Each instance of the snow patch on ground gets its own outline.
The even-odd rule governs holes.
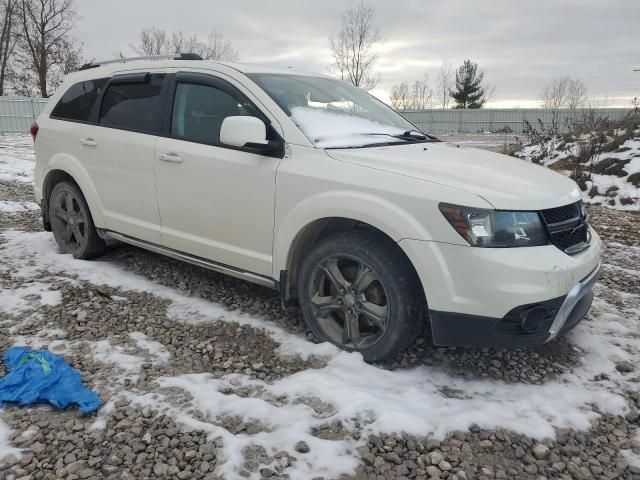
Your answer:
[[[13,447],[10,440],[10,435],[11,431],[7,425],[0,419],[0,461],[10,455],[12,455],[16,458],[20,458],[22,453],[21,449]]]
[[[34,179],[35,158],[33,145],[33,141],[29,135],[19,134],[6,134],[0,136],[0,181],[11,181],[32,183]]]
[[[35,309],[40,305],[47,305],[51,306],[59,304],[62,300],[60,291],[50,290],[48,284],[40,282],[24,283],[20,287],[13,289],[0,289],[0,311],[11,314],[18,314],[30,310]]]
[[[27,211],[32,211],[39,210],[39,206],[34,202],[27,202],[5,201],[0,201],[0,213],[21,213]]]
[[[115,402],[111,401],[108,401],[100,407],[96,419],[89,428],[89,430],[102,430],[106,428],[108,418],[115,409]]]
[[[337,440],[325,440],[311,435],[312,427],[321,425],[326,420],[311,407],[299,400],[305,400],[294,395],[295,401],[287,401],[284,405],[272,400],[277,397],[267,389],[271,385],[234,375],[218,380],[207,374],[193,374],[169,378],[161,378],[158,382],[161,386],[179,388],[190,394],[193,398],[192,402],[195,408],[210,418],[222,415],[239,416],[246,419],[256,420],[269,429],[253,435],[233,435],[225,429],[209,423],[204,423],[181,411],[176,417],[187,427],[198,428],[202,426],[210,433],[210,438],[222,438],[225,462],[220,473],[226,478],[233,478],[243,462],[242,450],[251,445],[261,445],[269,452],[275,453],[282,450],[293,452],[298,442],[305,441],[311,449],[307,454],[295,453],[298,460],[287,472],[291,478],[302,479],[318,477],[337,478],[340,474],[355,469],[357,465],[357,459],[354,453],[357,444],[353,439]],[[263,395],[270,396],[271,402],[257,396],[245,398],[232,394],[219,392],[230,384],[232,380],[237,385],[257,386],[265,389]],[[290,391],[283,394],[289,396]]]
[[[150,339],[144,334],[141,332],[131,332],[129,335],[135,342],[138,347],[148,351],[149,355],[158,363],[164,363],[168,361],[170,357],[170,353],[166,349],[161,343]]]
[[[640,173],[640,130],[636,130],[633,138],[626,140],[614,151],[600,153],[595,160],[582,165],[585,172],[590,175],[590,179],[586,181],[586,190],[582,192],[584,202],[609,206],[621,210],[640,211],[640,189],[630,182],[631,175]],[[531,162],[534,158],[545,166],[549,167],[555,164],[576,156],[579,151],[578,142],[565,143],[559,138],[554,138],[541,144],[527,145],[514,155]],[[613,161],[628,162],[623,168],[624,174],[620,176],[609,174],[589,173],[592,169],[597,167],[602,161]],[[567,175],[571,174],[571,170],[558,170]],[[625,131],[617,131],[618,135]],[[608,202],[612,201],[613,205]]]
[[[144,359],[140,357],[126,353],[126,347],[118,345],[114,345],[108,340],[102,340],[95,342],[88,342],[91,346],[94,359],[101,363],[114,366],[132,373],[137,373],[141,369]]]
[[[211,438],[222,438],[225,460],[221,474],[232,476],[242,464],[242,450],[248,445],[259,444],[272,454],[283,449],[292,451],[297,442],[303,440],[311,446],[311,453],[299,455],[299,461],[288,472],[294,478],[311,478],[321,475],[333,478],[353,468],[353,452],[359,443],[348,436],[342,440],[324,440],[311,435],[313,429],[329,421],[339,421],[348,429],[358,422],[365,438],[369,433],[398,432],[442,438],[452,430],[465,430],[474,423],[486,429],[504,428],[541,439],[555,436],[555,428],[589,429],[591,420],[597,416],[592,405],[602,412],[625,413],[628,407],[621,394],[623,389],[613,386],[618,382],[624,383],[619,373],[615,374],[615,361],[633,356],[625,350],[638,353],[639,341],[615,336],[603,337],[608,321],[597,317],[586,323],[587,329],[578,335],[577,342],[587,353],[584,364],[573,373],[543,385],[506,384],[496,381],[466,380],[452,377],[436,368],[422,367],[401,371],[389,371],[364,363],[360,354],[341,352],[334,355],[323,368],[305,370],[268,384],[237,373],[217,379],[205,373],[162,378],[157,381],[162,387],[179,387],[192,398],[188,410],[172,406],[171,401],[149,395],[136,399],[141,404],[154,406],[177,418],[188,429],[203,429],[211,433]],[[222,416],[239,416],[246,422],[257,422],[267,429],[255,435],[232,435],[226,430],[191,414],[191,407],[211,418]],[[633,320],[611,313],[609,320],[629,329]],[[615,377],[613,382],[593,382],[594,375],[605,370]],[[240,397],[231,392],[238,387],[251,391],[253,395]],[[328,466],[323,458],[337,459]],[[443,392],[457,392],[453,397]]]
[[[635,453],[634,451],[630,450],[621,450],[621,452],[623,456],[630,466],[640,469],[640,453]]]
[[[314,345],[300,337],[293,337],[281,328],[268,321],[251,315],[233,312],[231,319],[229,313],[222,305],[183,294],[176,290],[150,281],[145,278],[105,261],[84,262],[76,260],[70,254],[59,254],[53,236],[47,232],[26,233],[22,232],[5,232],[1,235],[8,241],[0,247],[0,252],[8,258],[15,259],[11,276],[29,278],[45,271],[52,275],[64,273],[76,275],[80,279],[98,285],[104,284],[114,288],[147,292],[171,301],[168,311],[169,317],[185,323],[211,322],[216,320],[231,321],[266,330],[274,339],[282,344],[280,351],[283,355],[298,355],[305,359],[312,355],[323,356],[338,352],[336,347],[326,344]]]

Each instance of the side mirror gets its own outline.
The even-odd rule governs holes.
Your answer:
[[[231,116],[225,118],[222,123],[220,131],[220,142],[229,145],[239,147],[264,145],[268,145],[266,126],[263,121],[256,117],[250,116]]]

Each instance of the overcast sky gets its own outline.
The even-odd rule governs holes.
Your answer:
[[[434,79],[439,66],[445,58],[456,67],[466,58],[476,61],[485,72],[487,82],[496,88],[492,107],[534,106],[542,86],[554,76],[569,75],[582,79],[588,87],[589,96],[607,104],[629,105],[632,97],[640,94],[640,72],[633,72],[633,67],[640,67],[640,0],[503,0],[466,1],[448,0],[372,0],[381,34],[386,39],[377,68],[383,78],[375,94],[385,99],[390,86],[401,81],[420,79],[425,71]],[[129,43],[135,43],[142,28],[152,26],[206,36],[213,28],[222,33],[237,48],[241,62],[270,64],[326,73],[331,61],[327,36],[339,28],[341,11],[356,3],[339,0],[236,0],[232,2],[209,0],[79,0],[77,6],[80,17],[75,34],[84,44],[85,57],[98,59],[111,58],[117,51],[132,55]]]

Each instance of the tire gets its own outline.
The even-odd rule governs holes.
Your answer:
[[[355,230],[331,235],[315,244],[308,255],[303,259],[298,276],[298,292],[299,300],[308,328],[322,341],[328,341],[347,351],[359,351],[367,362],[376,362],[394,357],[403,349],[413,343],[420,329],[423,316],[424,296],[414,270],[397,245],[382,235],[372,231]]]
[[[101,255],[105,250],[105,242],[98,236],[89,208],[83,195],[78,187],[71,182],[63,181],[55,184],[49,199],[49,213],[51,226],[54,237],[61,253],[70,253],[77,259],[90,259]]]

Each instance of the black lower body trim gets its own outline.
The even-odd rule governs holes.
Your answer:
[[[559,297],[543,302],[524,305],[513,309],[502,318],[498,318],[432,310],[429,311],[434,345],[504,348],[514,348],[540,346],[549,340],[549,329],[563,302],[565,297]],[[593,298],[593,292],[589,291],[575,306],[560,333],[566,333],[577,325],[586,315],[591,305]]]

